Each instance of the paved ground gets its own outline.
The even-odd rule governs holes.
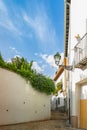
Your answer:
[[[43,121],[33,122],[21,124],[12,125],[4,126],[0,126],[0,130],[79,130],[74,128],[68,127],[65,126],[65,121],[63,120],[59,121],[61,120],[46,120],[48,121]]]
[[[65,121],[61,120],[63,121],[55,120],[46,120],[48,121],[43,121],[33,122],[21,124],[12,125],[4,126],[0,126],[0,130],[64,130],[62,128],[66,127],[65,126]]]
[[[50,120],[46,121],[35,122],[20,124],[14,125],[4,126],[0,127],[0,130],[56,130],[61,127],[61,122],[59,125],[58,120]]]
[[[77,129],[69,127],[66,127],[67,122],[66,124],[66,122],[68,119],[67,115],[63,113],[59,113],[56,111],[54,112],[52,112],[51,119],[51,120],[42,121],[32,122],[25,123],[21,124],[11,125],[4,126],[0,126],[0,130],[77,130]]]

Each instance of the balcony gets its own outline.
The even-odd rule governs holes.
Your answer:
[[[74,62],[75,60],[74,64],[75,68],[78,68],[83,70],[87,69],[87,32],[80,40],[74,48]]]

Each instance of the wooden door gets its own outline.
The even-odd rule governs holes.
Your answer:
[[[80,128],[84,128],[87,129],[87,99],[84,99],[80,100]]]

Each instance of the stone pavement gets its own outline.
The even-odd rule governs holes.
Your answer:
[[[12,125],[4,126],[0,126],[0,130],[62,130],[59,128],[64,127],[64,121],[61,121],[60,124],[58,120],[48,120],[46,121],[40,121],[27,123],[21,124]]]
[[[23,123],[19,124],[11,125],[0,126],[0,130],[79,130],[71,127],[66,127],[66,122],[68,119],[67,115],[66,115],[63,113],[59,113],[55,111],[56,112],[52,112],[52,115],[51,120],[39,121],[33,122]],[[78,129],[81,130],[83,129]]]
[[[0,130],[79,130],[74,128],[68,127],[67,128],[64,120],[59,121],[61,120],[49,120],[45,121],[40,121],[27,123],[12,125],[4,126],[0,126]],[[81,130],[83,129],[78,129]]]

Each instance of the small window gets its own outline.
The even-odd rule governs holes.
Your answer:
[[[60,98],[58,98],[58,105],[60,105]]]

